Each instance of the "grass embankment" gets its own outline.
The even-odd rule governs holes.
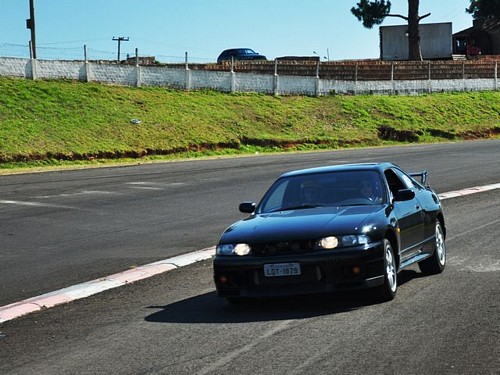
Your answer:
[[[477,138],[500,137],[500,92],[437,94],[417,96],[331,96],[318,98],[302,97],[277,97],[255,94],[228,94],[209,91],[187,92],[168,90],[164,88],[133,88],[74,82],[46,81],[0,78],[0,169],[22,166],[58,165],[70,162],[98,163],[105,160],[129,158],[190,157],[203,155],[262,151],[305,150],[415,142],[429,142]]]

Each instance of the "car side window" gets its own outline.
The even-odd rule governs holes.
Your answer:
[[[425,188],[415,180],[402,171],[396,169],[395,172],[401,179],[406,186],[406,188],[418,190],[424,190]]]
[[[419,190],[425,190],[425,187],[417,181],[413,180],[411,181],[413,181],[413,185]]]
[[[408,187],[398,175],[395,170],[391,169],[389,169],[384,172],[389,188],[390,192],[391,192],[393,197],[396,196],[397,192],[400,190],[408,188]]]
[[[405,174],[399,172],[401,171],[397,171],[398,175],[399,175],[406,186],[408,188],[414,188],[415,186],[413,183],[412,179],[408,176]]]
[[[413,187],[417,189],[418,190],[425,190],[425,187],[420,183],[418,181],[411,177],[407,177],[411,180]]]

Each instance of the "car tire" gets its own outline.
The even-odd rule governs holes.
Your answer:
[[[434,251],[432,255],[419,263],[420,270],[425,274],[429,275],[442,273],[446,264],[446,253],[445,236],[441,224],[438,219],[436,223],[435,232],[435,236]]]
[[[379,297],[381,301],[388,301],[393,300],[396,294],[398,285],[397,274],[397,269],[396,260],[392,246],[389,240],[384,239],[384,284],[379,287]]]
[[[236,306],[241,306],[247,303],[248,303],[248,298],[240,297],[226,297],[226,301],[227,301],[229,305]]]

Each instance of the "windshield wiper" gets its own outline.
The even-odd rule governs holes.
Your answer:
[[[304,205],[299,205],[282,208],[273,211],[271,212],[286,211],[293,210],[306,209],[320,207],[324,206],[323,205],[315,204],[302,204]]]

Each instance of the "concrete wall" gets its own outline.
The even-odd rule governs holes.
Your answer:
[[[29,60],[17,58],[0,58],[0,75],[2,76],[17,77],[32,78],[32,70],[31,63]]]
[[[155,86],[191,90],[210,89],[226,92],[254,92],[279,95],[300,95],[317,96],[335,94],[413,94],[448,91],[468,91],[499,90],[497,62],[495,63],[491,78],[472,79],[406,80],[343,80],[323,79],[313,76],[279,75],[256,73],[239,73],[228,71],[213,71],[166,67],[149,67],[126,65],[106,64],[78,61],[37,60],[14,58],[0,58],[0,76],[18,77],[29,79],[65,79],[131,86]]]
[[[186,71],[182,69],[164,69],[160,67],[140,67],[140,79],[141,85],[148,86],[168,86],[174,88],[186,88]]]
[[[420,24],[419,29],[422,58],[427,59],[452,58],[452,22],[448,23],[440,23]],[[409,55],[408,40],[407,31],[408,33],[408,25],[398,25],[394,26],[383,26],[379,27],[381,46],[381,60],[407,60]]]
[[[73,61],[44,60],[43,60],[36,60],[35,79],[40,77],[46,79],[59,79],[82,80],[85,76],[85,66],[81,63]]]

